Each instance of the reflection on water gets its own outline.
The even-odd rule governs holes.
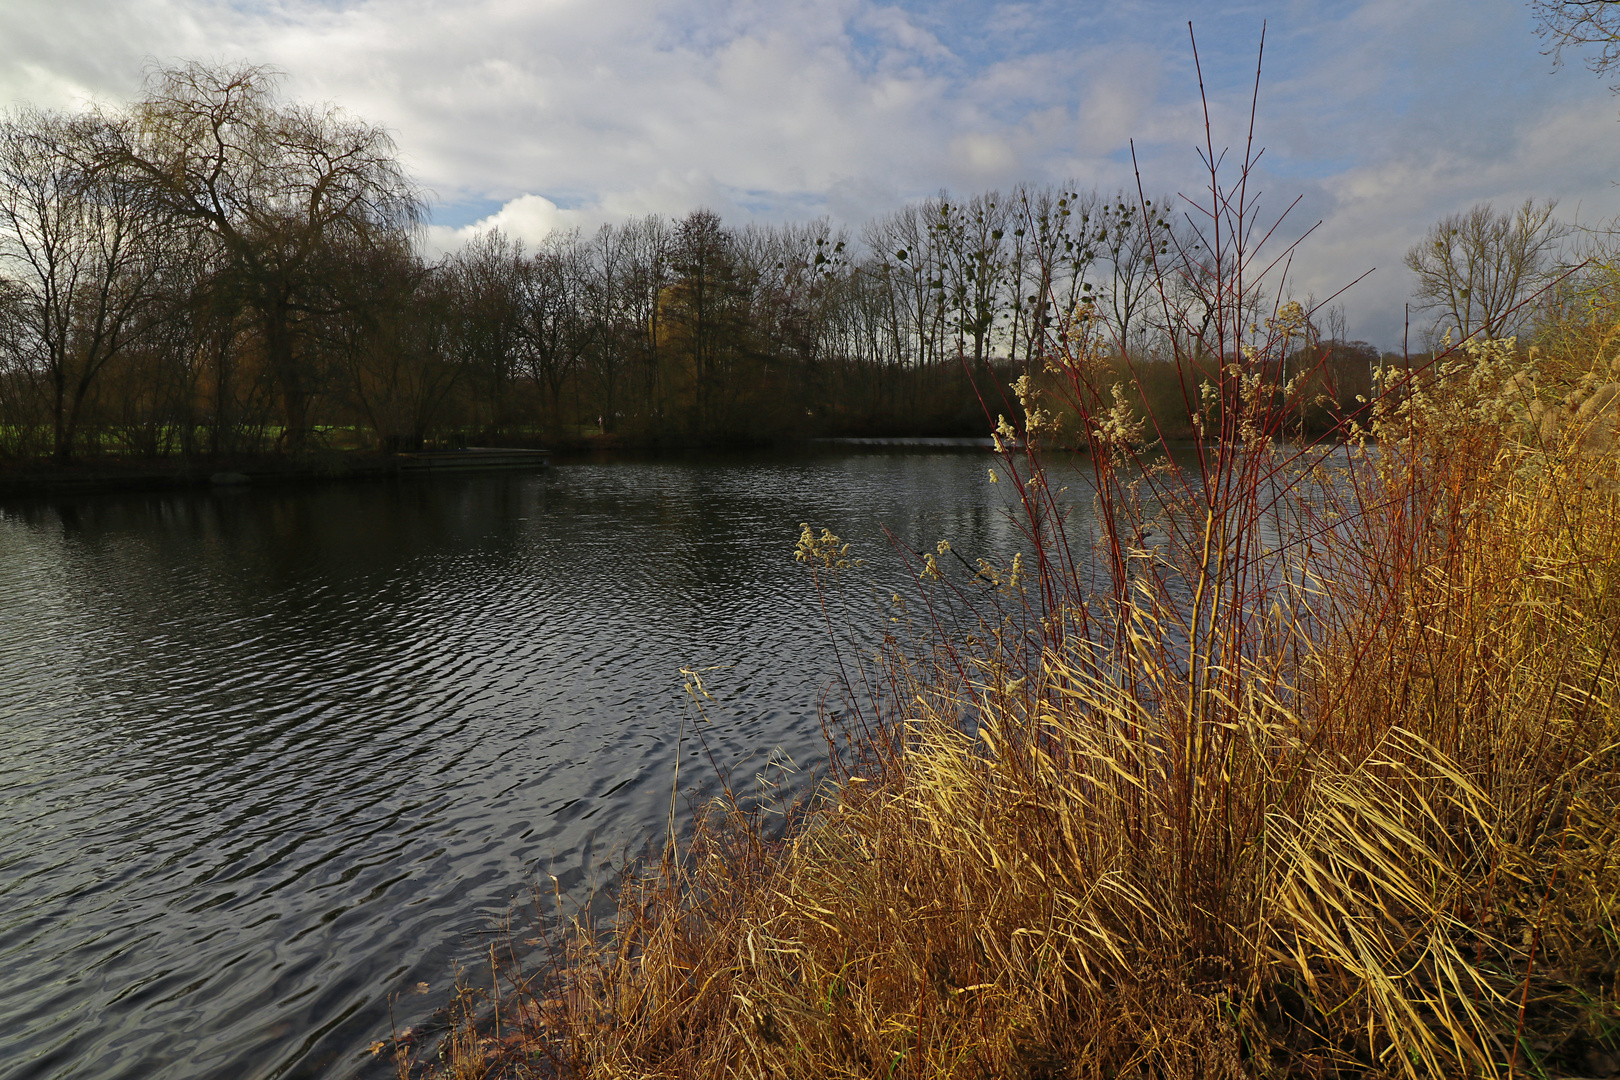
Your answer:
[[[346,1076],[366,1069],[365,1045],[441,1006],[456,963],[474,963],[531,871],[551,871],[576,888],[663,823],[680,720],[681,666],[723,666],[706,679],[720,701],[708,740],[722,766],[750,777],[777,747],[804,763],[821,752],[817,702],[831,665],[809,579],[790,557],[800,520],[831,527],[855,541],[878,577],[898,574],[880,528],[917,547],[946,537],[967,557],[1009,554],[1015,539],[979,453],[853,453],[844,448],[805,457],[695,457],[657,463],[564,464],[546,474],[205,493],[107,495],[0,507],[0,1078]]]

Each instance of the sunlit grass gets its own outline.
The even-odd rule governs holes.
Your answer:
[[[825,783],[783,821],[728,796],[623,883],[609,923],[551,915],[539,970],[509,950],[500,1012],[511,1046],[488,1037],[455,1043],[455,1074],[629,1077],[889,1077],[1608,1076],[1620,1060],[1620,461],[1613,452],[1615,386],[1605,350],[1564,348],[1554,365],[1508,343],[1478,343],[1411,370],[1328,432],[1349,447],[1335,459],[1293,441],[1315,377],[1282,364],[1302,308],[1286,304],[1259,328],[1243,238],[1255,236],[1243,186],[1222,187],[1211,145],[1208,274],[1190,280],[1202,317],[1171,336],[1197,460],[1186,468],[1141,450],[1154,425],[1115,389],[1118,367],[1083,308],[1054,335],[1043,377],[1020,383],[1022,421],[998,424],[996,480],[1016,492],[1017,564],[954,562],[948,543],[918,557],[914,595],[893,598],[891,634],[867,664],[844,669]],[[860,572],[839,538],[805,527],[797,551],[828,599]],[[1050,473],[1040,447],[1082,442],[1086,476]],[[1096,541],[1070,534],[1066,504],[1088,485]]]
[[[1620,1054],[1615,1017],[1620,793],[1614,764],[1620,510],[1593,463],[1575,459],[1520,470],[1508,450],[1472,475],[1457,466],[1417,523],[1410,502],[1365,514],[1325,543],[1402,550],[1383,572],[1313,585],[1338,614],[1299,657],[1252,652],[1243,672],[1213,671],[1198,691],[1151,602],[1131,607],[1125,645],[1105,661],[1076,636],[1045,646],[1032,664],[1011,634],[962,649],[963,665],[890,662],[897,722],[786,841],[768,842],[752,817],[720,806],[683,851],[627,885],[616,924],[602,933],[577,923],[558,938],[558,963],[513,1014],[530,1045],[567,1074],[612,1076],[1449,1075],[1590,1075]]]
[[[918,566],[924,601],[966,615],[914,641],[893,641],[865,679],[864,724],[836,746],[835,780],[784,840],[734,803],[717,803],[688,842],[626,883],[613,925],[561,927],[549,969],[529,978],[513,966],[508,1028],[551,1069],[578,1076],[820,1076],[1605,1075],[1619,1059],[1620,796],[1617,655],[1620,644],[1620,505],[1614,457],[1526,441],[1510,421],[1464,433],[1450,420],[1467,396],[1459,384],[1433,409],[1415,397],[1383,419],[1383,440],[1342,474],[1313,476],[1293,520],[1310,557],[1251,544],[1267,508],[1239,486],[1202,519],[1182,507],[1185,532],[1111,594],[1085,590],[1057,546],[1057,515],[1041,470],[1009,453],[1001,473],[1023,486],[1035,550],[1023,582],[993,567],[955,583],[936,558]],[[1112,545],[1164,516],[1166,501],[1104,478],[1099,490],[1116,493]],[[838,538],[806,530],[799,549],[830,590],[853,569]],[[1229,467],[1258,476],[1282,451],[1255,441]]]

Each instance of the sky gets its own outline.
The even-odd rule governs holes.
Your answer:
[[[1558,200],[1559,217],[1598,227],[1620,212],[1620,99],[1575,56],[1556,69],[1522,0],[1081,0],[1008,3],[925,0],[8,0],[0,5],[0,105],[71,109],[134,99],[151,69],[185,60],[264,63],[280,71],[286,97],[338,106],[389,129],[432,204],[427,246],[446,251],[492,225],[533,243],[550,231],[709,207],[731,224],[827,218],[851,226],[943,189],[960,195],[1027,182],[1135,190],[1132,149],[1147,193],[1201,197],[1204,126],[1188,21],[1196,38],[1217,147],[1243,152],[1262,26],[1266,33],[1256,129],[1261,220],[1288,212],[1276,236],[1288,241],[1312,229],[1291,261],[1290,294],[1326,298],[1359,279],[1342,298],[1351,336],[1398,349],[1413,282],[1402,256],[1438,218],[1486,200],[1508,209],[1529,198]]]

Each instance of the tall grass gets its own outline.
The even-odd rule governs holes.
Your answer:
[[[550,963],[530,974],[511,956],[502,1045],[466,1035],[450,1066],[459,1074],[648,1077],[1601,1076],[1620,1071],[1620,677],[1620,489],[1612,446],[1611,372],[1601,351],[1566,351],[1555,369],[1505,343],[1476,343],[1412,374],[1402,389],[1340,420],[1341,452],[1284,440],[1311,379],[1282,376],[1295,310],[1256,311],[1258,280],[1288,254],[1267,255],[1246,186],[1252,148],[1228,186],[1211,140],[1197,271],[1160,279],[1160,303],[1180,327],[1174,356],[1203,435],[1187,468],[1142,449],[1152,432],[1113,390],[1116,368],[1083,309],[1053,335],[1045,380],[1021,385],[1020,419],[1004,422],[997,481],[1014,486],[1025,550],[1013,564],[966,566],[944,544],[917,562],[916,636],[890,636],[876,660],[851,677],[827,782],[784,834],[734,800],[718,801],[688,839],[625,881],[612,923],[554,927]],[[1067,477],[1043,461],[1041,444],[1057,409],[1078,418],[1091,472]],[[829,593],[851,572],[840,540],[806,531],[798,552]],[[1067,487],[1088,486],[1096,533],[1076,536]]]

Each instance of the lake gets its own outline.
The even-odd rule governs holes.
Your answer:
[[[458,969],[472,971],[535,875],[553,874],[578,898],[665,828],[684,704],[682,668],[700,668],[715,699],[705,735],[720,767],[745,780],[785,756],[807,770],[823,755],[819,704],[835,666],[809,572],[792,560],[801,520],[843,534],[884,589],[905,580],[883,527],[916,549],[946,538],[965,557],[1007,557],[1019,545],[1002,511],[1010,485],[988,483],[989,454],[938,447],[820,447],[809,451],[561,463],[546,472],[190,492],[101,494],[0,504],[0,1078],[374,1076],[368,1045],[444,1006]],[[688,738],[681,784],[712,782],[713,769]]]

